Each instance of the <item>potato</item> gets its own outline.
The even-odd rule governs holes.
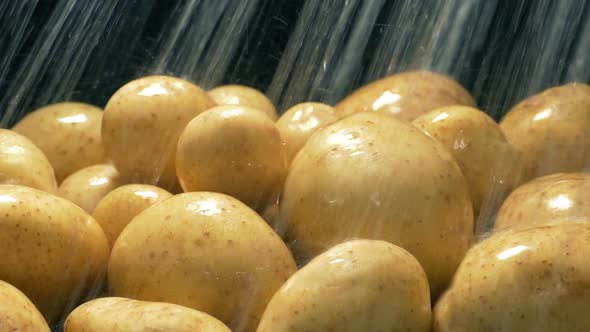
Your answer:
[[[506,139],[496,122],[486,114],[474,108],[465,106],[449,106],[436,109],[420,116],[412,122],[417,127],[430,136],[442,143],[453,156],[467,179],[475,217],[479,216],[479,211],[486,210],[482,216],[486,218],[495,213],[503,200],[516,184],[518,179],[515,175],[518,171],[518,157],[516,152]]]
[[[50,332],[48,325],[41,314],[31,301],[19,290],[6,282],[0,280],[0,331],[33,332]]]
[[[14,184],[32,187],[41,190],[54,194],[57,190],[57,186],[54,171],[49,161],[42,151],[27,138],[13,131],[4,129],[0,129],[0,184]]]
[[[70,314],[65,323],[64,332],[133,332],[156,331],[195,332],[231,332],[224,324],[213,317],[199,311],[177,305],[167,303],[147,302],[123,298],[109,297],[94,300],[86,303],[77,308]]]
[[[590,223],[563,222],[550,225],[494,234],[470,249],[456,274],[452,285],[436,306],[434,316],[434,332],[481,331],[520,331],[524,332],[587,331],[590,324],[590,316],[587,311],[590,300],[590,266],[587,259],[590,255]]]
[[[274,293],[295,272],[296,267],[288,249],[275,232],[252,210],[236,199],[219,193],[193,192],[174,196],[148,208],[133,219],[115,242],[109,264],[108,277],[112,295],[149,301],[170,302],[199,310],[215,316],[229,326],[232,331],[254,331],[265,307]]]
[[[506,199],[497,215],[494,228],[497,230],[501,229],[527,227],[546,224],[557,220],[564,219],[590,222],[590,173],[558,173],[537,178],[519,187]]]
[[[223,85],[208,91],[209,96],[219,105],[238,105],[253,108],[264,112],[271,120],[276,121],[278,117],[275,107],[270,99],[261,92],[253,88],[241,85]]]
[[[511,109],[499,123],[509,142],[523,155],[523,162],[521,174],[521,182],[526,182],[536,177],[559,172],[577,172],[590,169],[590,86],[583,84],[570,84],[552,88],[526,99]]]
[[[102,135],[105,147],[122,177],[126,183],[141,183],[158,185],[168,190],[172,190],[176,184],[175,163],[175,151],[178,139],[186,124],[197,115],[216,105],[206,92],[189,82],[178,78],[166,76],[147,76],[128,83],[119,89],[110,99],[105,109],[102,127]]]
[[[320,103],[313,103],[302,103],[294,106],[284,113],[277,122],[277,126],[284,142],[286,155],[288,163],[292,161],[297,153],[312,135],[320,129],[338,120],[332,107],[328,105]]]
[[[122,184],[118,171],[110,164],[102,164],[84,168],[67,177],[62,183],[59,188],[59,195],[73,202],[91,215],[99,201],[108,193]]]
[[[208,191],[224,193],[234,197],[260,212],[278,196],[287,171],[279,130],[274,123],[260,112],[247,107],[226,105],[213,108],[192,120],[185,128],[178,143],[176,164],[179,181],[185,192],[198,191]]]
[[[360,88],[334,106],[336,114],[340,118],[356,112],[369,111],[376,111],[396,116],[404,121],[410,121],[431,110],[445,106],[455,105],[476,106],[474,99],[462,86],[453,80],[437,73],[426,71],[412,71],[397,74],[381,79]]]
[[[108,158],[103,148],[100,130],[103,113],[101,109],[92,105],[73,102],[64,102],[45,106],[27,115],[14,126],[13,130],[27,137],[43,151],[53,166],[58,183],[69,175],[82,168],[92,165],[106,162]]]
[[[448,282],[470,244],[473,232],[473,214],[466,181],[453,158],[442,145],[409,124],[390,116],[373,112],[363,112],[348,117],[317,132],[300,151],[292,164],[286,181],[281,208],[281,219],[286,221],[288,239],[293,242],[294,255],[302,260],[314,257],[333,245],[351,238],[364,238],[385,240],[402,247],[414,255],[423,266],[428,276],[433,294],[438,294]]]
[[[134,217],[147,208],[159,202],[172,196],[172,194],[158,187],[142,184],[125,185],[113,190],[104,196],[98,203],[93,213],[94,218],[102,228],[106,236],[111,247],[121,232]]]
[[[62,198],[29,187],[10,185],[0,185],[0,251],[2,255],[0,262],[0,278],[18,288],[31,300],[50,323],[56,322],[80,300],[97,289],[102,281],[108,258],[108,245],[105,235],[94,219],[74,204]]]
[[[420,331],[429,332],[431,325],[431,309],[429,288],[426,274],[416,259],[405,250],[383,241],[371,240],[353,240],[336,246],[318,256],[291,277],[272,298],[256,332],[309,331],[319,332],[326,331],[352,332],[361,331],[367,332],[374,331]]]

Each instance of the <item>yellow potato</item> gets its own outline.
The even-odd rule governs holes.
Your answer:
[[[471,242],[473,231],[473,214],[466,181],[453,158],[442,145],[411,125],[393,117],[373,112],[363,112],[348,117],[319,131],[311,138],[293,161],[286,181],[281,209],[281,220],[287,221],[287,236],[293,243],[295,255],[302,259],[312,258],[333,245],[351,238],[364,238],[385,240],[402,247],[414,255],[423,266],[428,276],[433,294],[438,294],[449,281]]]
[[[94,209],[93,216],[103,229],[111,247],[121,232],[134,217],[147,208],[159,202],[172,196],[172,194],[158,187],[142,184],[125,185],[111,191],[100,200]]]
[[[276,121],[278,117],[275,107],[271,100],[263,93],[251,87],[239,85],[223,85],[208,91],[209,96],[219,105],[237,105],[249,107],[262,111],[270,118],[274,121]]]
[[[396,116],[404,121],[410,121],[431,110],[446,106],[455,105],[476,106],[473,98],[462,86],[453,80],[437,73],[425,71],[412,71],[397,74],[381,79],[360,88],[338,103],[335,107],[335,112],[340,118],[356,112],[369,111],[376,111]]]
[[[284,113],[277,122],[277,126],[284,142],[286,155],[288,163],[292,161],[299,150],[304,146],[307,141],[315,132],[328,125],[337,121],[338,119],[334,114],[333,108],[328,105],[320,103],[313,103],[302,103],[294,106]]]
[[[0,280],[0,331],[7,332],[50,332],[48,325],[41,314],[31,301],[19,290],[6,282]]]
[[[56,322],[80,300],[96,291],[101,284],[108,258],[108,245],[105,235],[94,219],[74,204],[62,198],[32,188],[12,185],[0,185],[0,250],[2,254],[0,262],[0,279],[10,283],[26,294],[50,323]]]
[[[494,226],[496,230],[508,228],[525,227],[533,225],[541,225],[562,219],[590,222],[590,173],[558,173],[537,178],[519,187],[506,199],[498,213]]]
[[[64,332],[144,332],[151,331],[198,332],[231,332],[223,323],[207,314],[181,306],[167,303],[137,301],[132,299],[108,297],[94,300],[81,305],[70,314],[65,323]]]
[[[420,331],[429,332],[431,327],[431,309],[429,288],[426,274],[416,259],[405,250],[383,241],[371,240],[354,240],[337,245],[318,256],[291,277],[272,298],[256,332],[323,331],[356,332],[386,331],[391,332]]]
[[[123,231],[115,243],[109,264],[108,278],[111,294],[140,300],[166,302],[182,305],[211,314],[225,323],[234,331],[254,331],[266,305],[276,290],[296,271],[296,267],[288,249],[277,234],[252,210],[236,199],[219,193],[195,192],[173,196],[145,210],[133,219]]]
[[[57,186],[54,171],[49,161],[42,151],[27,138],[15,132],[4,129],[0,129],[0,184],[14,184],[32,187],[41,190],[54,194],[57,190]]]
[[[515,175],[518,171],[518,158],[515,150],[508,142],[496,122],[486,114],[474,108],[465,106],[449,106],[447,107],[439,108],[424,114],[413,121],[414,125],[443,144],[454,157],[466,178],[468,183],[475,216],[483,209],[486,218],[495,212],[503,200],[516,184],[519,179]]]
[[[278,197],[286,172],[286,165],[279,131],[275,124],[260,112],[247,107],[226,105],[213,108],[192,120],[185,128],[178,143],[176,164],[179,181],[185,192],[198,191],[208,191],[224,193],[233,196],[259,212]]]
[[[499,124],[511,144],[522,154],[523,160],[521,175],[521,182],[526,182],[534,178],[544,175],[561,172],[577,172],[590,169],[590,86],[583,84],[570,84],[545,90],[541,93],[528,98],[515,106],[506,114]]]
[[[16,124],[13,130],[27,137],[43,151],[53,166],[58,183],[69,175],[82,168],[107,161],[107,157],[102,144],[100,129],[103,113],[101,109],[95,106],[82,103],[64,102],[50,105],[39,109],[29,114]]]
[[[497,233],[471,248],[455,275],[452,285],[435,307],[434,318],[434,332],[482,331],[557,332],[555,331],[586,332],[590,324],[590,316],[587,311],[590,300],[590,266],[587,261],[590,254],[590,223],[565,222],[539,227]]]
[[[67,177],[60,186],[58,191],[60,196],[69,200],[83,209],[91,215],[99,201],[107,194],[122,184],[118,171],[111,164],[101,164],[84,168]]]
[[[182,131],[189,121],[202,112],[216,105],[206,92],[189,82],[178,78],[166,76],[147,76],[128,83],[119,89],[111,98],[105,108],[102,130],[102,135],[105,147],[122,177],[126,183],[142,183],[158,185],[171,191],[176,184],[175,163],[175,151],[178,139]]]

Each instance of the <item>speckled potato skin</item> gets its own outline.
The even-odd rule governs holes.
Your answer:
[[[424,271],[416,259],[406,251],[385,241],[371,240],[354,240],[337,245],[318,256],[291,277],[273,297],[264,314],[257,332],[278,332],[303,331],[326,332],[330,331],[349,332],[361,331],[366,332],[378,331],[399,332],[429,332],[431,327],[431,308],[428,281]]]
[[[277,122],[277,126],[279,130],[284,143],[287,160],[289,164],[294,158],[297,153],[305,144],[310,137],[316,132],[322,128],[339,120],[334,114],[334,109],[328,105],[320,103],[309,103],[303,103],[295,105],[284,113]]]
[[[523,162],[521,176],[521,182],[526,182],[536,177],[559,172],[577,172],[590,169],[590,86],[583,84],[569,84],[545,90],[541,93],[528,98],[515,106],[507,113],[500,123],[501,128],[509,141],[523,155]]]
[[[494,230],[535,226],[551,223],[556,220],[565,219],[573,221],[585,221],[590,222],[590,173],[558,173],[537,178],[519,187],[506,199],[498,213],[494,226]]]
[[[109,297],[94,300],[81,305],[70,314],[65,323],[64,332],[143,332],[147,331],[154,332],[231,332],[223,323],[208,314],[192,309],[177,305],[167,303],[139,301],[125,298]]]
[[[59,188],[59,196],[67,199],[84,209],[87,213],[92,214],[97,204],[106,194],[123,184],[118,171],[110,164],[101,164],[84,168],[67,177],[62,183]]]
[[[216,107],[198,116],[187,125],[180,138],[177,151],[177,172],[180,183],[185,192],[200,191],[220,192],[235,197],[259,212],[278,196],[287,171],[279,130],[274,123],[260,112],[250,108],[239,106],[226,105]]]
[[[438,294],[448,282],[470,244],[473,231],[473,214],[466,181],[450,153],[439,143],[411,125],[393,117],[373,112],[362,112],[348,117],[319,131],[311,138],[293,161],[286,181],[281,209],[281,220],[287,221],[287,236],[289,241],[294,241],[292,246],[295,256],[303,260],[316,256],[331,246],[352,238],[362,238],[386,240],[407,250],[419,260],[428,275],[433,294]]]
[[[378,80],[360,88],[338,103],[335,108],[336,115],[341,118],[353,113],[367,111],[375,111],[395,116],[406,121],[410,121],[431,110],[446,106],[455,105],[476,106],[474,99],[462,86],[453,80],[437,73],[426,71],[411,71],[397,74]]]
[[[103,148],[100,130],[103,113],[101,109],[92,105],[73,102],[65,102],[49,105],[39,109],[27,115],[14,126],[13,130],[27,137],[43,151],[53,166],[58,183],[69,175],[82,168],[92,165],[106,162],[108,158]]]
[[[508,331],[531,332],[553,332],[558,331],[579,332],[588,331],[590,320],[588,313],[588,305],[590,299],[590,266],[587,261],[590,254],[590,223],[562,222],[549,225],[496,233],[470,249],[456,274],[452,285],[435,307],[434,322],[434,332]]]
[[[495,212],[504,199],[516,184],[518,180],[517,176],[519,159],[515,150],[508,142],[496,122],[486,114],[475,108],[464,106],[448,106],[431,111],[415,119],[412,123],[421,130],[443,144],[456,160],[468,183],[475,217],[483,208]]]
[[[50,332],[48,325],[41,314],[34,305],[21,291],[9,284],[0,280],[0,331],[35,332]]]
[[[276,121],[278,117],[276,109],[271,100],[263,93],[251,87],[239,85],[223,85],[208,91],[209,96],[219,105],[239,105],[253,108],[264,112],[271,120]]]
[[[199,87],[187,81],[178,78],[166,76],[147,76],[128,83],[119,89],[111,98],[105,108],[102,126],[102,135],[105,147],[119,172],[126,183],[141,183],[157,185],[168,190],[172,190],[176,184],[175,163],[175,151],[178,139],[182,131],[189,121],[199,114],[215,105],[212,99]]]
[[[56,193],[57,189],[57,185],[53,169],[49,161],[42,151],[27,138],[13,131],[4,129],[0,129],[0,184],[11,184],[27,186],[51,193]]]
[[[141,184],[131,184],[125,185],[111,191],[107,194],[99,201],[94,210],[93,215],[94,219],[99,223],[105,234],[111,247],[121,232],[138,213],[159,202],[172,196],[172,194],[156,186]]]
[[[252,210],[239,201],[229,196],[217,193],[194,192],[174,196],[143,211],[124,229],[114,245],[109,265],[108,278],[112,295],[144,300],[174,303],[205,312],[221,320],[234,331],[254,331],[266,305],[276,290],[297,270],[289,251],[278,235]]]
[[[9,185],[0,185],[0,251],[2,255],[0,262],[0,279],[8,282],[23,292],[33,302],[49,323],[53,323],[59,320],[63,314],[67,314],[77,302],[95,291],[102,282],[108,258],[108,247],[105,235],[94,219],[74,204],[62,198],[29,187]]]

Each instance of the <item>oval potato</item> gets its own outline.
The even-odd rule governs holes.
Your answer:
[[[85,303],[74,310],[68,317],[65,323],[64,332],[134,332],[155,331],[194,332],[231,332],[223,323],[208,314],[177,305],[166,303],[138,301],[131,299],[112,297],[98,299]]]
[[[341,118],[357,112],[374,111],[396,116],[404,121],[411,121],[423,114],[436,108],[453,105],[476,106],[474,99],[462,86],[453,80],[437,73],[426,71],[411,71],[400,73],[375,81],[360,88],[338,103],[335,107],[336,115]]]
[[[108,158],[103,148],[100,129],[103,113],[101,109],[92,105],[73,102],[65,102],[49,105],[38,109],[24,117],[14,126],[13,130],[27,137],[43,151],[53,166],[58,183],[69,175],[82,168],[92,165],[106,162]]]
[[[205,91],[190,82],[170,76],[148,76],[130,82],[121,87],[110,99],[105,108],[102,126],[102,136],[106,149],[120,173],[125,183],[141,183],[157,185],[171,191],[176,184],[175,163],[175,152],[179,136],[189,121],[202,112],[216,105]]]
[[[539,227],[496,233],[471,248],[456,273],[452,285],[435,307],[434,316],[434,332],[478,331],[518,331],[553,332],[557,331],[580,332],[587,331],[590,324],[590,316],[587,311],[587,306],[590,301],[590,267],[588,260],[590,253],[590,223],[562,222]]]
[[[11,185],[0,185],[0,250],[2,257],[0,264],[0,279],[8,282],[23,292],[33,302],[49,323],[55,323],[79,301],[96,292],[102,282],[108,258],[108,246],[105,235],[95,220],[80,208],[67,200],[33,188]]]
[[[57,185],[53,169],[49,161],[42,151],[27,138],[13,131],[4,129],[0,129],[0,184],[11,184],[27,186],[51,193],[57,193]]]
[[[112,295],[142,300],[175,303],[211,314],[225,323],[234,331],[254,331],[265,307],[273,294],[297,269],[288,249],[277,234],[255,212],[239,201],[229,196],[217,193],[193,192],[174,196],[148,208],[133,219],[115,242],[109,264],[108,279]]]
[[[13,286],[5,282],[0,280],[0,331],[37,332],[51,332],[44,318],[34,305],[23,293]]]
[[[208,91],[209,96],[219,105],[239,105],[253,108],[264,112],[271,120],[276,121],[278,117],[276,109],[271,100],[264,94],[256,89],[247,86],[239,85],[225,85],[214,88]]]
[[[454,159],[442,145],[411,125],[393,117],[374,112],[363,112],[348,117],[319,131],[311,138],[293,161],[286,181],[281,208],[281,219],[287,222],[287,237],[291,241],[295,256],[303,260],[316,256],[331,246],[352,238],[363,238],[385,240],[402,247],[414,255],[422,265],[427,273],[433,294],[438,294],[450,280],[455,270],[469,246],[473,235],[473,214],[466,181]]]
[[[84,168],[67,177],[62,183],[59,188],[59,195],[71,201],[82,208],[91,215],[99,201],[108,193],[122,184],[118,171],[111,164],[101,164]]]
[[[291,277],[272,298],[256,332],[277,332],[300,331],[329,332],[327,331],[352,332],[360,331],[369,332],[387,331],[392,332],[418,331],[429,332],[431,325],[431,308],[428,281],[424,271],[416,259],[406,251],[387,242],[374,240],[354,240],[337,245],[318,256]]]

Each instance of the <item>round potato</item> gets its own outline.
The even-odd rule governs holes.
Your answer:
[[[208,314],[192,309],[177,305],[166,303],[137,301],[132,299],[111,297],[94,300],[86,303],[75,309],[68,317],[65,323],[64,332],[134,332],[157,331],[192,332],[231,332],[223,323]]]
[[[62,198],[29,187],[10,185],[0,185],[0,250],[2,257],[0,264],[0,279],[10,283],[26,294],[50,323],[58,321],[63,315],[68,313],[77,302],[98,289],[103,278],[108,258],[108,245],[105,235],[94,219],[74,204]]]
[[[305,260],[316,256],[331,246],[351,238],[361,238],[385,240],[402,247],[410,252],[420,261],[428,276],[433,294],[438,294],[449,281],[471,242],[473,231],[473,218],[466,180],[450,153],[439,143],[411,125],[393,117],[373,112],[362,112],[348,117],[319,131],[311,138],[293,161],[286,181],[281,208],[281,219],[287,222],[287,238],[294,242],[292,247],[297,258]]]
[[[336,246],[318,256],[291,277],[272,298],[263,316],[257,332],[278,332],[301,331],[325,332],[332,331],[349,332],[363,331],[367,332],[389,331],[393,332],[418,331],[429,332],[431,327],[431,309],[429,288],[426,274],[416,259],[406,251],[387,242],[374,240],[353,240]]]
[[[171,191],[176,184],[175,163],[175,151],[179,136],[187,123],[200,113],[216,105],[207,93],[197,86],[187,81],[178,78],[166,76],[148,76],[133,81],[120,88],[111,98],[105,108],[102,126],[102,135],[106,149],[126,183],[142,183],[158,185]]]
[[[0,331],[37,332],[51,332],[45,320],[41,314],[31,301],[19,290],[6,282],[0,280]]]
[[[462,86],[453,80],[437,73],[426,71],[412,71],[397,74],[381,79],[360,88],[334,106],[336,114],[340,118],[356,112],[369,111],[376,111],[396,116],[404,121],[410,121],[431,110],[446,106],[455,105],[476,106],[474,99]]]
[[[461,169],[468,183],[475,217],[479,216],[480,211],[484,210],[482,223],[487,223],[487,219],[493,215],[506,196],[517,183],[518,163],[518,158],[515,150],[507,141],[496,122],[486,114],[474,108],[465,106],[449,106],[430,111],[414,120],[413,124],[427,134],[442,143],[453,156]]]
[[[283,114],[277,122],[277,126],[279,130],[284,143],[287,160],[289,164],[294,158],[297,153],[314,133],[326,126],[339,120],[334,114],[333,108],[328,105],[320,103],[302,103],[292,107]]]
[[[53,166],[58,183],[69,175],[82,168],[108,161],[102,143],[100,130],[103,113],[101,109],[95,106],[82,103],[64,102],[50,105],[39,109],[27,115],[14,126],[13,130],[27,137],[43,151]]]
[[[521,174],[521,182],[526,182],[534,178],[544,175],[561,172],[578,172],[584,170],[590,170],[590,86],[583,84],[570,84],[552,88],[526,99],[511,109],[500,122],[500,126],[510,143],[522,154],[523,162]]]
[[[145,210],[133,219],[115,242],[109,264],[108,279],[112,295],[150,301],[169,302],[193,308],[215,316],[226,324],[234,331],[254,331],[266,305],[276,290],[297,270],[289,251],[278,235],[252,210],[236,199],[219,193],[195,192],[173,196]]]
[[[219,105],[239,105],[253,108],[264,112],[271,120],[276,121],[278,117],[275,107],[271,100],[263,93],[253,88],[241,85],[223,85],[208,91],[209,96]]]
[[[59,195],[73,202],[91,215],[99,201],[108,193],[122,184],[118,171],[111,164],[102,164],[84,168],[72,174],[63,181],[59,188]]]
[[[498,213],[494,226],[496,230],[508,228],[527,227],[534,225],[541,225],[562,219],[581,221],[590,221],[590,173],[558,173],[537,178],[519,187],[506,199]]]
[[[13,131],[4,129],[0,129],[0,184],[14,184],[32,187],[41,190],[54,194],[57,190],[57,185],[53,169],[49,161],[42,151],[27,138]]]
[[[274,123],[260,112],[247,107],[226,105],[213,108],[192,120],[185,128],[178,143],[176,164],[179,181],[185,192],[198,191],[208,191],[224,193],[234,197],[260,212],[278,196],[287,171],[279,130]]]
[[[496,233],[470,249],[454,277],[452,285],[435,307],[434,320],[434,332],[479,331],[533,331],[538,332],[573,331],[586,332],[590,324],[590,317],[587,312],[587,307],[590,302],[590,267],[587,260],[590,255],[590,223],[563,222],[539,227]]]
[[[172,196],[172,194],[156,186],[141,184],[131,184],[125,185],[113,190],[107,194],[99,201],[94,210],[93,215],[94,219],[99,223],[105,233],[111,247],[121,232],[138,213],[159,202]]]

